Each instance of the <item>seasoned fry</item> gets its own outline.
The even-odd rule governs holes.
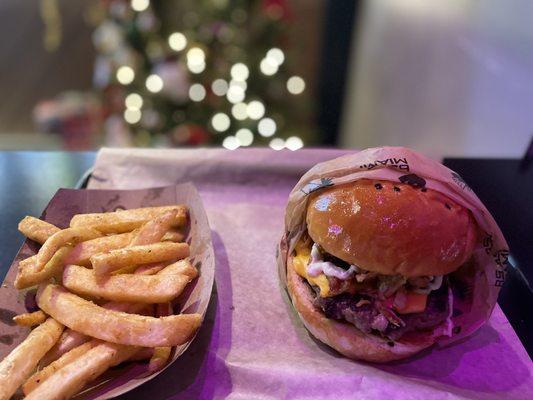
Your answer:
[[[26,380],[41,358],[53,345],[59,337],[63,329],[62,325],[50,317],[42,324],[29,333],[27,338],[12,351],[5,359],[0,362],[0,400],[8,400],[15,392],[20,385]]]
[[[164,269],[167,265],[167,264],[163,262],[161,263],[153,263],[142,265],[136,268],[134,273],[136,274],[143,275],[153,275],[160,272],[160,271]]]
[[[23,220],[21,220],[18,226],[18,230],[24,235],[28,238],[40,244],[42,244],[51,236],[59,231],[60,229],[52,224],[34,217],[30,216],[26,216]]]
[[[126,346],[104,342],[98,344],[51,375],[40,385],[30,392],[26,399],[31,400],[54,399],[68,399],[74,395],[83,388],[86,384],[99,376],[111,367],[119,364],[129,358],[138,351],[138,347]]]
[[[43,358],[40,363],[41,366],[46,366],[59,358],[64,354],[90,340],[90,337],[74,330],[66,328],[57,342],[46,354]],[[110,302],[103,305],[103,307],[108,309],[130,313],[141,313],[146,306],[146,304],[125,303]]]
[[[171,354],[172,348],[167,346],[163,347],[158,347],[154,348],[153,353],[150,359],[148,369],[151,373],[159,370],[163,368],[167,364]]]
[[[169,265],[159,272],[158,275],[171,275],[175,274],[180,275],[186,275],[192,280],[198,276],[198,270],[191,264],[189,259],[183,259],[185,260],[180,260],[174,263]]]
[[[140,246],[135,246],[109,251],[111,252],[94,255],[90,258],[93,268],[97,275],[105,275],[117,270],[130,266],[157,262],[188,257],[189,253],[189,246],[185,243],[178,243],[166,242],[164,243],[157,243]]]
[[[67,244],[71,245],[75,245],[78,243],[96,238],[102,236],[102,233],[94,229],[82,227],[77,227],[75,228],[68,228],[57,232],[47,239],[40,249],[36,256],[35,270],[40,271],[45,265],[61,247]]]
[[[30,327],[41,324],[45,321],[47,317],[45,313],[40,310],[35,312],[30,313],[26,313],[20,314],[14,317],[13,320],[17,325]]]
[[[134,232],[123,233],[115,235],[99,237],[94,239],[82,242],[76,245],[73,249],[66,261],[67,264],[73,264],[86,266],[90,265],[90,257],[94,254],[102,253],[128,246],[134,236]]]
[[[169,241],[178,243],[179,242],[183,242],[185,238],[185,237],[184,233],[183,233],[178,230],[174,229],[170,229],[170,230],[166,232],[164,236],[162,237],[161,241]]]
[[[162,213],[175,209],[178,213],[178,218],[176,226],[181,226],[185,225],[187,218],[187,208],[183,205],[172,205],[174,206],[153,207],[149,207],[105,213],[83,214],[76,215],[71,219],[70,226],[73,227],[88,226],[93,227],[99,230],[105,229],[106,226],[120,226],[121,223],[137,223],[134,229],[149,221],[154,219]]]
[[[19,270],[14,283],[15,288],[22,289],[37,285],[53,277],[60,277],[64,267],[66,259],[73,248],[69,246],[64,246],[59,249],[45,265],[42,269],[38,270],[35,264],[21,266],[19,262]]]
[[[158,318],[125,313],[106,309],[69,292],[60,286],[52,284],[43,285],[39,289],[37,295],[37,303],[41,309],[65,325],[72,329],[96,338],[115,343],[148,347],[171,346],[182,344],[190,339],[201,323],[201,316],[197,314],[182,314]]]
[[[152,220],[145,223],[145,225],[140,228],[137,234],[131,242],[129,246],[134,246],[145,245],[159,242],[170,228],[179,224],[182,218],[180,214],[177,210],[171,210],[163,213]]]
[[[44,368],[36,372],[26,381],[22,387],[23,393],[27,395],[41,384],[58,370],[80,357],[98,344],[98,341],[94,340],[95,341],[90,341],[72,349],[64,354],[59,358]]]
[[[108,369],[127,360],[147,360],[149,372],[156,372],[169,363],[173,346],[181,345],[190,340],[200,326],[202,318],[200,314],[186,314],[174,315],[171,302],[182,294],[187,284],[198,276],[198,270],[188,259],[190,251],[189,244],[184,243],[188,213],[187,207],[182,204],[160,207],[149,207],[112,212],[74,215],[67,229],[61,229],[49,223],[33,217],[25,217],[19,224],[19,230],[30,239],[42,245],[40,250],[34,255],[18,262],[18,271],[14,285],[18,290],[39,285],[36,298],[39,311],[17,315],[12,320],[20,326],[36,327],[25,340],[0,363],[0,400],[8,400],[21,385],[26,399],[68,399]]]
[[[172,347],[166,346],[162,347],[157,347],[153,349],[153,353],[150,359],[148,368],[150,372],[154,372],[162,369],[169,359],[171,354]],[[156,311],[156,315],[159,317],[171,315],[173,314],[172,304],[169,302],[157,304]]]
[[[78,332],[74,331],[70,329],[66,328],[58,340],[50,350],[44,355],[39,364],[42,368],[46,366],[58,359],[63,355],[73,349],[85,343],[90,340],[90,337]]]
[[[100,277],[96,276],[95,271],[84,267],[73,265],[69,265],[65,267],[63,275],[63,285],[72,292],[83,296],[121,302],[160,303],[170,301],[179,295],[190,281],[189,276],[173,274],[165,276],[159,275],[144,275],[124,274]]]
[[[130,361],[140,361],[149,359],[153,356],[154,352],[154,348],[144,347],[143,347],[134,354],[129,360]]]

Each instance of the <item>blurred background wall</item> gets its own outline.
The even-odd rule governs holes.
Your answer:
[[[434,155],[519,157],[524,153],[533,131],[533,2],[529,0],[459,0],[437,1],[413,0],[373,0],[364,3],[353,40],[349,82],[345,102],[340,144],[350,147],[367,147],[385,144],[409,146]]]

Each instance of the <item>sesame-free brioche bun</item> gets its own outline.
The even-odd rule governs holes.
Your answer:
[[[293,304],[305,326],[314,337],[333,348],[346,357],[368,361],[382,363],[407,358],[431,346],[435,341],[435,337],[429,332],[417,336],[416,340],[412,340],[408,343],[396,342],[391,347],[385,340],[373,335],[367,335],[352,325],[327,318],[321,310],[314,308],[312,290],[305,280],[296,273],[293,266],[293,257],[289,256],[287,262],[287,287]]]
[[[406,184],[364,179],[349,184],[334,186],[318,191],[311,196],[308,206],[306,219],[309,236],[327,252],[351,264],[356,265],[365,270],[387,275],[400,274],[406,277],[412,277],[428,275],[443,275],[453,272],[470,257],[476,242],[476,224],[469,211],[446,196],[434,190],[416,188]]]

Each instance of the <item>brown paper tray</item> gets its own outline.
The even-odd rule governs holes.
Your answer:
[[[176,313],[200,313],[204,318],[210,299],[214,280],[215,262],[210,229],[205,211],[197,191],[191,183],[179,184],[181,185],[137,190],[94,190],[60,189],[51,200],[42,214],[41,218],[61,228],[66,228],[72,216],[81,213],[102,212],[141,207],[180,204],[188,204],[190,216],[190,226],[186,240],[191,246],[191,262],[199,269],[200,275],[177,300]],[[15,325],[11,319],[16,314],[26,312],[31,306],[31,292],[18,292],[13,285],[19,261],[36,253],[39,247],[36,243],[26,240],[17,254],[0,289],[0,359],[3,358],[27,336],[29,330]],[[147,372],[147,364],[135,362],[112,369],[90,385],[86,391],[74,398],[83,399],[105,399],[114,397],[127,392],[158,375],[162,370],[150,375]],[[174,349],[172,359],[167,367],[183,354],[193,340]]]

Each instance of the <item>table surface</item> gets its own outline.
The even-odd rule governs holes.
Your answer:
[[[499,298],[499,303],[516,332],[531,357],[533,353],[533,319],[530,311],[533,306],[533,298],[527,282],[533,278],[531,231],[533,224],[532,212],[530,206],[533,202],[533,168],[526,171],[520,170],[518,160],[492,160],[448,159],[445,164],[460,173],[491,211],[502,229],[512,249],[512,261],[516,268],[510,268],[508,278]],[[26,215],[39,216],[55,192],[62,187],[74,187],[81,177],[94,163],[96,153],[88,152],[0,152],[0,223],[2,227],[0,231],[0,278],[3,278],[24,239],[17,229],[18,222]],[[513,195],[518,187],[520,191],[520,196]]]

